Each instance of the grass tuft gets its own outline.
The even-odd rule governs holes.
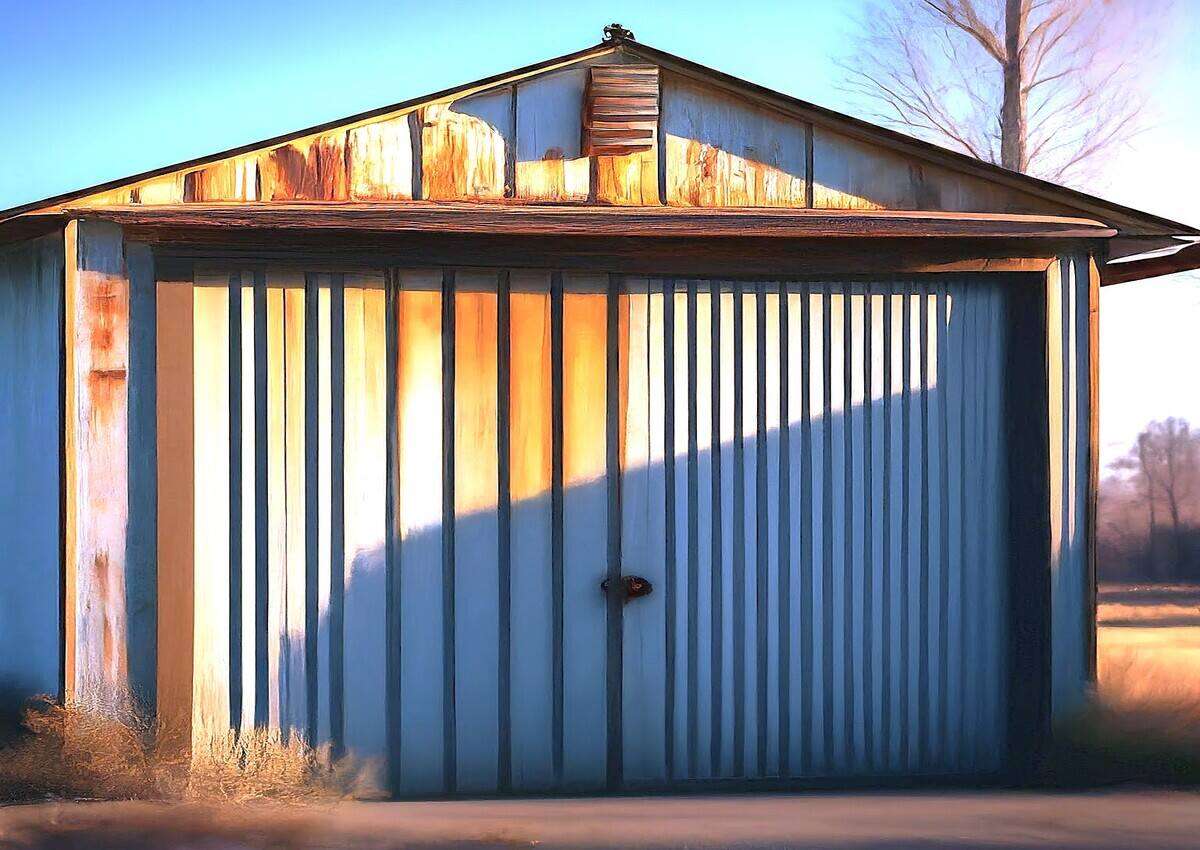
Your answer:
[[[296,733],[284,738],[277,729],[217,730],[194,736],[190,753],[160,727],[129,708],[107,706],[102,710],[75,705],[62,706],[45,697],[31,701],[22,716],[23,733],[0,751],[0,800],[51,798],[111,800],[176,800],[230,802],[269,800],[284,802],[314,802],[380,796],[377,764],[350,756],[333,760],[328,745],[314,748]]]

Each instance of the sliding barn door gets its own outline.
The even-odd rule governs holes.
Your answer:
[[[264,727],[379,761],[386,785],[401,795],[661,786],[712,780],[986,770],[999,766],[1007,701],[1003,290],[983,277],[871,283],[681,281],[553,272],[451,269],[309,274],[257,269],[162,283],[160,354],[160,479],[178,490],[160,553],[160,582],[191,581],[178,622],[195,624],[159,654],[192,676],[187,706],[196,745],[232,727]]]
[[[647,579],[654,592],[625,604],[623,622],[623,743],[625,782],[659,784],[697,780],[993,770],[1001,765],[1007,700],[1006,481],[1001,372],[1004,357],[1005,295],[985,278],[937,278],[913,282],[780,284],[755,282],[629,280],[622,302],[622,569]]]

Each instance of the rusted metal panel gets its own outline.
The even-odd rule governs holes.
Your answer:
[[[182,201],[192,203],[223,201],[256,201],[260,199],[259,186],[259,161],[257,157],[249,156],[223,160],[200,169],[182,174]],[[138,202],[148,204],[164,202],[174,194],[169,190],[159,188],[143,197],[139,189]]]
[[[4,552],[4,567],[0,571],[0,711],[34,694],[58,694],[61,686],[60,660],[61,578],[60,445],[57,424],[63,415],[60,397],[63,344],[61,329],[63,262],[63,236],[61,232],[0,249],[0,406],[5,424],[0,432],[0,517],[0,552]]]
[[[105,222],[72,221],[67,227],[66,316],[66,344],[70,350],[67,381],[66,444],[71,455],[66,485],[68,537],[68,601],[75,604],[68,612],[69,698],[103,706],[127,700],[125,533],[127,520],[128,470],[127,404],[129,288],[124,265],[122,230]]]
[[[305,200],[310,201],[339,201],[348,199],[345,149],[347,132],[341,131],[305,138],[273,149],[259,157],[260,189],[261,201]]]
[[[433,104],[422,109],[422,197],[430,200],[493,199],[505,196],[507,152],[513,141],[511,90],[506,89],[453,102]]]
[[[586,153],[593,156],[620,156],[654,149],[657,140],[659,109],[659,70],[656,65],[598,65],[590,68],[583,117],[583,146]]]

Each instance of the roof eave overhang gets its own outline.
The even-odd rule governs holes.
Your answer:
[[[1117,231],[1096,220],[1061,216],[903,211],[820,210],[777,208],[693,208],[496,203],[416,202],[386,204],[368,203],[219,204],[117,205],[86,209],[66,209],[29,218],[105,220],[133,228],[290,230],[295,231],[348,230],[377,233],[413,233],[504,234],[519,236],[738,238],[1007,239],[1110,239]]]

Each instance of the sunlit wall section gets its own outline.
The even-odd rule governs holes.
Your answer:
[[[193,455],[194,527],[204,531],[195,535],[194,626],[197,638],[193,645],[193,740],[195,744],[227,728],[229,716],[228,664],[230,519],[230,423],[228,370],[229,360],[229,276],[198,276],[193,290],[194,446]]]
[[[497,274],[493,272],[460,272],[455,276],[453,337],[454,343],[454,571],[453,575],[455,672],[457,788],[464,791],[495,790],[498,775],[499,725],[500,568],[498,526],[498,492]]]
[[[605,597],[597,590],[607,571],[608,526],[606,464],[607,381],[617,377],[608,375],[607,276],[565,275],[562,297],[562,514],[563,624],[563,784],[594,787],[604,781],[606,762],[606,692]]]
[[[396,301],[398,471],[396,485],[398,495],[400,592],[399,596],[400,660],[400,727],[399,782],[402,790],[420,793],[443,789],[451,771],[453,725],[447,722],[447,709],[454,704],[452,681],[446,677],[447,652],[452,643],[446,639],[453,622],[445,613],[455,600],[443,594],[444,579],[448,571],[445,529],[443,523],[446,495],[444,473],[448,441],[444,426],[443,272],[439,271],[400,271]]]
[[[382,758],[386,749],[385,681],[386,677],[385,593],[386,479],[386,312],[383,276],[346,276],[344,293],[344,562],[344,614],[342,641],[345,649],[343,686],[345,747],[361,755]]]
[[[508,402],[511,598],[511,619],[509,625],[511,677],[511,785],[517,790],[536,790],[554,787],[561,764],[561,652],[562,616],[561,575],[555,569],[555,503],[552,491],[555,458],[554,395],[550,273],[513,271],[509,278],[508,327],[503,329],[508,341]]]

